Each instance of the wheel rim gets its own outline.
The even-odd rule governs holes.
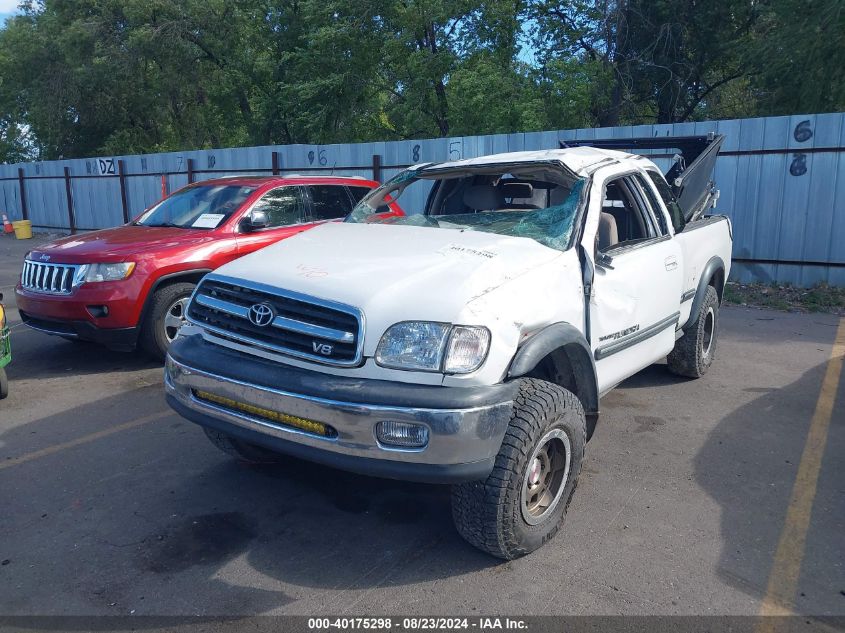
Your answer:
[[[715,312],[711,306],[705,314],[702,341],[702,355],[705,357],[709,356],[713,345],[715,330]]]
[[[523,518],[531,526],[542,522],[553,512],[559,503],[568,480],[571,463],[571,444],[569,438],[563,429],[558,428],[546,433],[540,441],[528,461],[523,483],[521,506]]]
[[[180,328],[184,325],[186,318],[186,313],[187,305],[189,301],[189,297],[182,297],[174,302],[168,309],[165,314],[164,323],[164,332],[167,342],[171,343],[177,336]]]

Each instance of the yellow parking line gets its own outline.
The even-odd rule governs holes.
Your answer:
[[[159,413],[150,415],[105,429],[67,442],[49,447],[0,462],[0,470],[8,468],[57,453],[64,450],[78,446],[127,430],[138,427],[170,415],[170,412],[161,412]]]
[[[767,590],[760,608],[760,616],[791,615],[797,589],[819,473],[826,443],[845,355],[845,319],[841,319],[826,370],[794,484],[784,524],[770,572]]]

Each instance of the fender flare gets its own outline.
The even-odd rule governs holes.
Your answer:
[[[214,270],[210,268],[198,268],[196,269],[189,269],[163,275],[157,278],[150,287],[144,300],[144,303],[139,316],[137,327],[139,332],[147,316],[151,300],[156,291],[164,284],[171,280],[177,280],[182,277],[198,277],[200,279]]]
[[[507,379],[514,379],[530,374],[544,358],[562,349],[568,357],[575,379],[579,396],[587,416],[595,419],[599,411],[599,399],[597,375],[592,350],[584,335],[570,323],[560,322],[547,326],[531,337],[519,347],[507,372]]]
[[[713,256],[704,267],[699,278],[697,289],[692,304],[689,317],[687,321],[681,329],[685,330],[694,323],[703,301],[710,280],[715,274],[721,270],[724,276],[725,265],[722,259],[718,256]],[[723,288],[716,288],[720,301],[723,295],[724,286]],[[724,279],[723,284],[728,280]]]

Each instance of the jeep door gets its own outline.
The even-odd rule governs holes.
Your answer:
[[[246,230],[243,226],[239,226],[237,235],[238,247],[238,256],[243,256],[298,233],[311,227],[307,211],[305,195],[301,186],[295,185],[283,185],[269,190],[263,194],[244,215],[244,219],[255,211],[262,211],[267,214],[268,223],[266,227],[250,230]]]

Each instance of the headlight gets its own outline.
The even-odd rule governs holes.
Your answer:
[[[113,281],[125,279],[130,276],[135,267],[135,262],[125,262],[123,263],[110,263],[88,264],[81,267],[79,274],[83,282],[89,283],[94,282]]]
[[[400,369],[428,371],[439,371],[448,336],[451,326],[443,323],[425,322],[401,322],[390,327],[382,337],[377,348],[375,358],[379,365]]]
[[[1,331],[5,328],[6,324],[6,316],[4,307],[1,303],[0,306],[0,331]]]
[[[381,338],[375,354],[375,361],[381,366],[398,369],[452,373],[469,373],[480,367],[486,357],[490,341],[490,333],[486,328],[471,326],[453,326],[449,324],[432,322],[401,322],[390,327]]]

